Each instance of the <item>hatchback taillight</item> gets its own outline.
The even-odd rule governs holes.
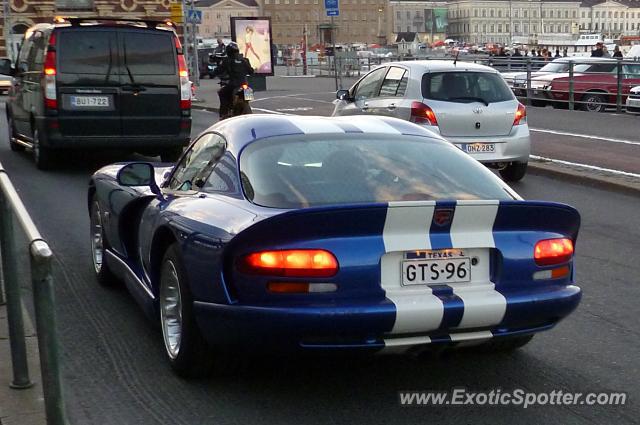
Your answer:
[[[515,115],[513,123],[514,126],[519,125],[526,124],[526,110],[525,106],[518,102],[518,106]]]
[[[191,108],[191,83],[189,79],[189,75],[188,70],[185,59],[179,39],[175,36],[175,45],[177,54],[178,64],[178,71],[180,83],[180,109],[187,110]]]
[[[439,126],[434,111],[427,105],[421,102],[414,101],[411,105],[411,114],[410,121],[418,124],[422,124],[434,126]]]
[[[57,71],[56,60],[56,50],[55,52],[56,37],[55,33],[52,33],[49,39],[44,62],[44,97],[46,109],[57,109],[56,78]]]

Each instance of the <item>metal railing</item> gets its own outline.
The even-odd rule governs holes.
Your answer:
[[[9,327],[9,336],[13,373],[11,387],[17,389],[29,388],[33,385],[29,376],[26,345],[22,311],[22,304],[18,274],[22,263],[19,257],[19,249],[16,239],[16,230],[21,230],[26,237],[30,263],[30,268],[42,380],[47,423],[51,425],[67,425],[61,379],[56,322],[52,268],[53,253],[35,226],[2,165],[0,163],[0,255],[2,263],[2,275],[7,308],[7,319]]]

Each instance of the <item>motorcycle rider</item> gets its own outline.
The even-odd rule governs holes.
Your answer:
[[[248,60],[240,54],[237,43],[231,42],[226,47],[226,56],[215,70],[215,74],[220,77],[220,81],[221,87],[218,92],[220,103],[220,109],[219,114],[221,118],[226,118],[231,111],[233,102],[233,95],[237,89],[247,82],[247,75],[253,75],[254,71]]]

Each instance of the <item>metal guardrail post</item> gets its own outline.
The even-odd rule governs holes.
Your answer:
[[[622,85],[623,79],[622,66],[622,62],[619,60],[617,63],[617,83],[616,106],[616,112],[618,113],[622,112]]]
[[[568,69],[569,77],[569,90],[568,97],[569,95],[568,106],[569,110],[573,111],[575,107],[574,98],[574,62],[570,60],[569,65],[569,71]]]
[[[40,355],[40,362],[42,373],[45,408],[48,425],[67,425],[60,371],[56,318],[52,269],[52,261],[53,255],[47,243],[42,240],[34,240],[30,246],[31,270],[36,317],[36,324]]]
[[[18,267],[13,230],[13,215],[8,202],[4,194],[0,193],[0,222],[1,227],[0,240],[3,279],[4,281],[7,305],[7,315],[12,366],[13,372],[13,377],[10,387],[16,389],[24,389],[29,388],[34,384],[30,381],[27,359],[27,355],[20,290],[20,286],[15,271]],[[0,173],[5,173],[1,169]]]
[[[530,106],[532,102],[531,101],[531,60],[528,56],[526,62],[526,75],[527,73],[526,82],[526,102],[527,106]]]

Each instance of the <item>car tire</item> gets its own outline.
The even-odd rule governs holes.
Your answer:
[[[37,168],[41,170],[47,170],[51,168],[53,164],[54,160],[54,156],[52,150],[48,148],[41,145],[40,133],[36,126],[33,130],[33,151],[34,161]]]
[[[204,377],[210,375],[212,371],[214,359],[212,351],[202,336],[196,323],[193,311],[193,299],[187,279],[187,275],[180,255],[178,245],[174,243],[168,248],[161,263],[159,289],[159,298],[160,322],[166,354],[171,367],[176,374],[184,378]]]
[[[513,162],[506,167],[498,171],[503,179],[508,182],[516,182],[521,180],[525,175],[527,170],[528,162]]]
[[[160,157],[162,162],[176,162],[179,158],[183,151],[183,147],[176,147],[178,148],[173,148],[167,149],[163,151],[160,153]]]
[[[533,339],[534,335],[532,333],[527,335],[521,335],[505,337],[499,337],[495,339],[482,344],[478,347],[481,351],[494,352],[499,351],[504,352],[508,352],[513,351],[522,347],[529,343]]]
[[[25,147],[22,145],[12,140],[15,138],[15,129],[13,119],[11,115],[7,113],[7,119],[8,137],[10,148],[13,152],[19,152],[24,151]]]
[[[605,105],[606,99],[604,95],[599,93],[586,93],[581,100],[582,101],[581,106],[584,111],[591,112],[604,112],[606,107]]]
[[[110,287],[118,285],[119,281],[109,268],[107,263],[104,261],[105,257],[104,253],[109,246],[105,236],[104,229],[102,223],[102,216],[99,203],[96,199],[92,199],[90,214],[90,242],[93,266],[97,281],[101,286]]]

